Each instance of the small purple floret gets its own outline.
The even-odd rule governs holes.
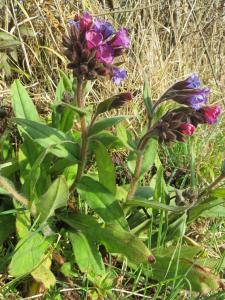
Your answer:
[[[93,49],[99,46],[99,44],[100,46],[103,40],[103,37],[101,33],[97,31],[93,30],[90,30],[85,33],[86,44],[88,49]]]
[[[186,98],[186,103],[184,103],[197,110],[201,108],[208,100],[207,96],[210,91],[210,89],[208,88],[205,88],[201,89],[197,89],[195,90],[196,92],[193,91],[193,95],[190,95],[190,96]]]
[[[100,19],[98,19],[94,21],[92,28],[95,30],[100,31],[103,36],[104,40],[111,36],[115,31],[115,30],[112,25],[108,22]]]
[[[114,68],[113,71],[113,76],[112,78],[115,84],[119,85],[121,81],[125,79],[127,75],[127,74],[126,70],[117,68]]]
[[[113,51],[112,47],[107,44],[103,44],[99,46],[96,53],[96,57],[98,60],[99,61],[106,64],[110,64],[112,63],[114,58]]]
[[[80,28],[83,30],[89,30],[93,22],[93,18],[91,14],[87,12],[84,12],[82,18],[81,16],[79,20],[80,22]]]
[[[117,32],[116,32],[115,36],[112,41],[111,44],[112,47],[117,48],[121,47],[125,48],[129,48],[130,42],[130,40],[128,34],[128,30],[126,28],[122,28]]]
[[[186,82],[186,88],[199,88],[201,83],[200,84],[200,80],[197,74],[193,74],[190,76],[185,80],[183,81]]]

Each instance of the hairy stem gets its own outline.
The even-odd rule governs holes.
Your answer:
[[[27,199],[16,191],[8,181],[4,177],[0,176],[0,186],[2,187],[15,199],[23,206],[27,208],[29,208],[30,204],[29,200]],[[31,214],[34,215],[35,215],[36,211],[35,207],[31,207]]]
[[[127,196],[127,200],[131,200],[133,197],[137,189],[138,185],[139,178],[143,160],[144,152],[143,154],[146,145],[148,141],[153,135],[154,134],[153,130],[149,130],[140,140],[137,149],[139,151],[137,157],[134,173]]]
[[[87,154],[88,142],[88,133],[86,123],[85,115],[82,115],[80,118],[81,130],[81,144],[80,161],[78,165],[78,168],[75,180],[71,188],[73,191],[77,182],[79,181],[83,173],[85,166]],[[78,107],[78,108],[83,109],[85,105],[85,103],[82,98],[82,80],[78,78],[77,83],[76,103]]]

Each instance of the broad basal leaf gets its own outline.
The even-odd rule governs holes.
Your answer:
[[[54,275],[51,271],[50,269],[51,265],[51,260],[48,256],[31,274],[34,279],[38,282],[39,282],[43,283],[46,289],[49,289],[55,285],[56,281],[56,279]]]
[[[30,233],[30,234],[20,240],[15,249],[15,251],[10,264],[9,268],[9,272],[11,276],[17,277],[25,275],[30,273],[36,268],[37,268],[43,259],[46,251],[50,245],[48,240],[39,233],[31,232]]]
[[[69,196],[69,192],[67,184],[64,176],[59,176],[51,185],[45,194],[41,196],[36,205],[37,210],[37,214],[40,214],[39,221],[41,223],[46,222],[50,217],[54,215],[56,209],[67,206],[67,201]]]
[[[94,243],[92,239],[90,239],[82,233],[80,232],[74,233],[70,232],[69,235],[73,250],[76,261],[79,267],[82,272],[87,273],[89,279],[96,283],[97,283],[100,278],[97,278],[104,275],[106,271],[103,262],[101,255],[98,250],[98,248],[95,242]]]
[[[84,176],[81,180],[77,186],[78,192],[81,196],[94,211],[108,224],[115,224],[127,229],[128,227],[126,220],[124,216],[123,211],[118,202],[112,194],[101,184],[88,176]]]
[[[153,262],[154,259],[150,251],[140,239],[134,236],[134,235],[118,226],[107,226],[103,227],[97,222],[95,218],[86,215],[67,213],[59,213],[59,218],[70,226],[77,231],[82,233],[90,239],[99,244],[103,244],[109,252],[119,254],[127,257],[129,261],[138,264]]]

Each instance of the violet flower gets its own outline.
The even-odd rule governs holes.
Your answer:
[[[105,64],[111,64],[113,61],[114,57],[113,53],[113,49],[107,44],[103,44],[99,46],[97,50],[96,55],[97,60]]]
[[[116,32],[115,36],[111,42],[112,43],[110,43],[113,48],[117,48],[122,47],[127,49],[128,47],[129,49],[130,44],[130,40],[128,34],[128,30],[126,28],[122,28],[117,32]]]
[[[92,30],[93,29],[97,31],[101,32],[101,33],[103,36],[104,40],[105,40],[111,36],[115,31],[115,30],[111,24],[111,23],[108,22],[100,19],[98,19],[93,22]]]
[[[117,68],[114,68],[113,71],[113,77],[112,77],[115,84],[118,85],[119,85],[122,80],[126,78],[127,74],[126,70]]]
[[[88,49],[94,49],[98,46],[101,45],[101,44],[103,40],[102,34],[101,33],[94,30],[90,30],[85,33],[86,44]]]
[[[166,100],[171,99],[179,103],[179,104],[183,104],[193,108],[193,109],[197,110],[201,108],[208,100],[208,95],[210,91],[210,89],[206,87],[204,88],[200,88],[200,82],[199,78],[197,74],[192,74],[192,75],[186,78],[185,80],[179,81],[172,85],[163,95],[160,99],[155,105],[155,107],[160,103],[165,101]]]

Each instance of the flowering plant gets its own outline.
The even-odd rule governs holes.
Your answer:
[[[215,124],[221,113],[221,108],[215,105],[206,106],[210,88],[201,88],[199,77],[195,74],[174,84],[153,104],[150,99],[147,86],[144,87],[144,100],[149,120],[147,128],[138,135],[133,135],[121,122],[131,117],[122,115],[104,117],[103,113],[110,112],[132,102],[132,95],[130,91],[120,93],[96,104],[94,108],[87,109],[88,80],[97,80],[104,76],[119,84],[126,76],[126,71],[117,67],[116,59],[125,53],[130,45],[128,30],[124,28],[117,30],[107,21],[93,18],[91,14],[85,13],[81,16],[77,16],[69,23],[69,35],[62,38],[65,54],[69,61],[68,67],[73,73],[72,79],[61,71],[56,93],[56,99],[52,107],[52,119],[46,123],[38,114],[37,110],[22,84],[17,79],[12,85],[12,106],[20,140],[18,154],[12,158],[9,153],[9,163],[1,165],[0,192],[9,200],[3,209],[16,211],[19,215],[2,216],[13,226],[5,228],[3,242],[16,230],[18,242],[9,265],[9,274],[18,279],[30,273],[36,282],[48,289],[56,284],[56,276],[60,273],[70,282],[75,273],[71,270],[78,264],[80,272],[85,273],[93,285],[92,296],[112,298],[118,297],[111,291],[119,277],[109,262],[109,252],[115,259],[115,264],[119,265],[121,261],[127,261],[129,268],[136,268],[142,264],[142,270],[148,279],[170,281],[175,273],[184,288],[188,288],[187,280],[195,291],[206,293],[224,286],[221,280],[207,268],[203,267],[196,256],[199,250],[180,247],[178,255],[171,244],[177,239],[183,239],[186,224],[200,215],[207,207],[206,203],[221,203],[220,194],[215,192],[215,186],[225,177],[225,171],[210,186],[196,191],[191,189],[179,190],[166,185],[158,145],[179,142],[187,143],[187,138],[193,135],[200,124]],[[120,152],[121,148],[127,154],[127,164],[124,168],[129,175],[126,183],[117,182],[118,174],[112,159],[113,151]],[[159,105],[170,99],[183,106],[168,111],[159,117],[156,111]],[[0,111],[4,126],[2,133],[10,125],[9,118],[12,111],[3,107]],[[153,180],[146,185],[141,184],[143,177],[154,165],[157,169]],[[175,258],[180,262],[181,266],[179,270],[170,262]],[[57,272],[51,266],[52,259],[60,267]],[[74,257],[68,254],[68,249],[73,251]],[[184,205],[180,199],[190,201]],[[124,161],[120,161],[119,165],[124,165]],[[151,239],[151,250],[148,244]]]

